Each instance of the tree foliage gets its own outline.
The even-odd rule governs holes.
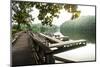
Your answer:
[[[29,23],[35,19],[31,17],[33,16],[29,14],[32,10],[32,8],[34,4],[30,2],[21,2],[15,1],[13,2],[12,3],[12,13],[13,11],[12,16],[12,21],[16,23],[18,23],[18,25],[17,29],[20,29],[20,25],[22,24],[26,24],[27,26],[31,26],[28,24],[31,24]]]
[[[48,25],[52,26],[52,22],[54,17],[55,17],[59,18],[60,10],[63,9],[64,9],[70,13],[72,13],[72,18],[70,19],[74,19],[78,17],[79,17],[80,11],[77,10],[77,5],[67,4],[62,4],[48,3],[34,2],[19,1],[12,1],[12,20],[13,24],[14,22],[18,24],[17,30],[18,29],[20,29],[20,25],[23,24],[28,25],[26,26],[30,27],[30,23],[35,20],[34,19],[33,17],[32,19],[32,15],[29,13],[31,12],[33,7],[34,7],[39,10],[39,15],[37,16],[39,20],[40,20],[43,25]]]
[[[52,25],[52,22],[54,17],[58,17],[60,12],[60,9],[62,9],[62,5],[50,3],[38,3],[37,2],[36,7],[39,11],[38,19],[42,21],[41,22],[44,26],[45,24],[48,25]]]

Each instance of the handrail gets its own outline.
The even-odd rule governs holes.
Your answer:
[[[73,41],[67,41],[58,43],[52,44],[51,44],[50,48],[62,46],[66,45],[71,44],[77,43],[86,42],[86,40],[77,40]]]

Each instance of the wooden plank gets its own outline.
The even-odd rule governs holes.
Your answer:
[[[55,43],[64,42],[60,40],[49,36],[45,35],[41,33],[39,34],[41,35],[52,41],[57,42]]]
[[[50,48],[63,46],[68,44],[72,44],[77,43],[86,42],[86,40],[76,40],[72,41],[67,41],[54,44],[52,44],[51,43]]]

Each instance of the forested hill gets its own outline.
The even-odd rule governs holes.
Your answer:
[[[95,16],[81,16],[80,18],[73,20],[66,21],[66,22],[61,25],[60,30],[63,35],[66,35],[73,39],[85,39],[91,42],[95,42],[95,36],[96,38],[95,34],[96,36],[96,30],[94,29],[96,29],[95,25],[96,27]]]

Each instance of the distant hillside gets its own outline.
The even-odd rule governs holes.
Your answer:
[[[95,42],[95,36],[96,34],[95,30],[96,32],[95,28],[96,30],[95,24],[96,26],[95,17],[96,16],[83,16],[77,19],[73,20],[71,20],[67,21],[61,25],[60,30],[63,35],[67,35],[68,36],[72,39],[85,39],[92,42]]]

